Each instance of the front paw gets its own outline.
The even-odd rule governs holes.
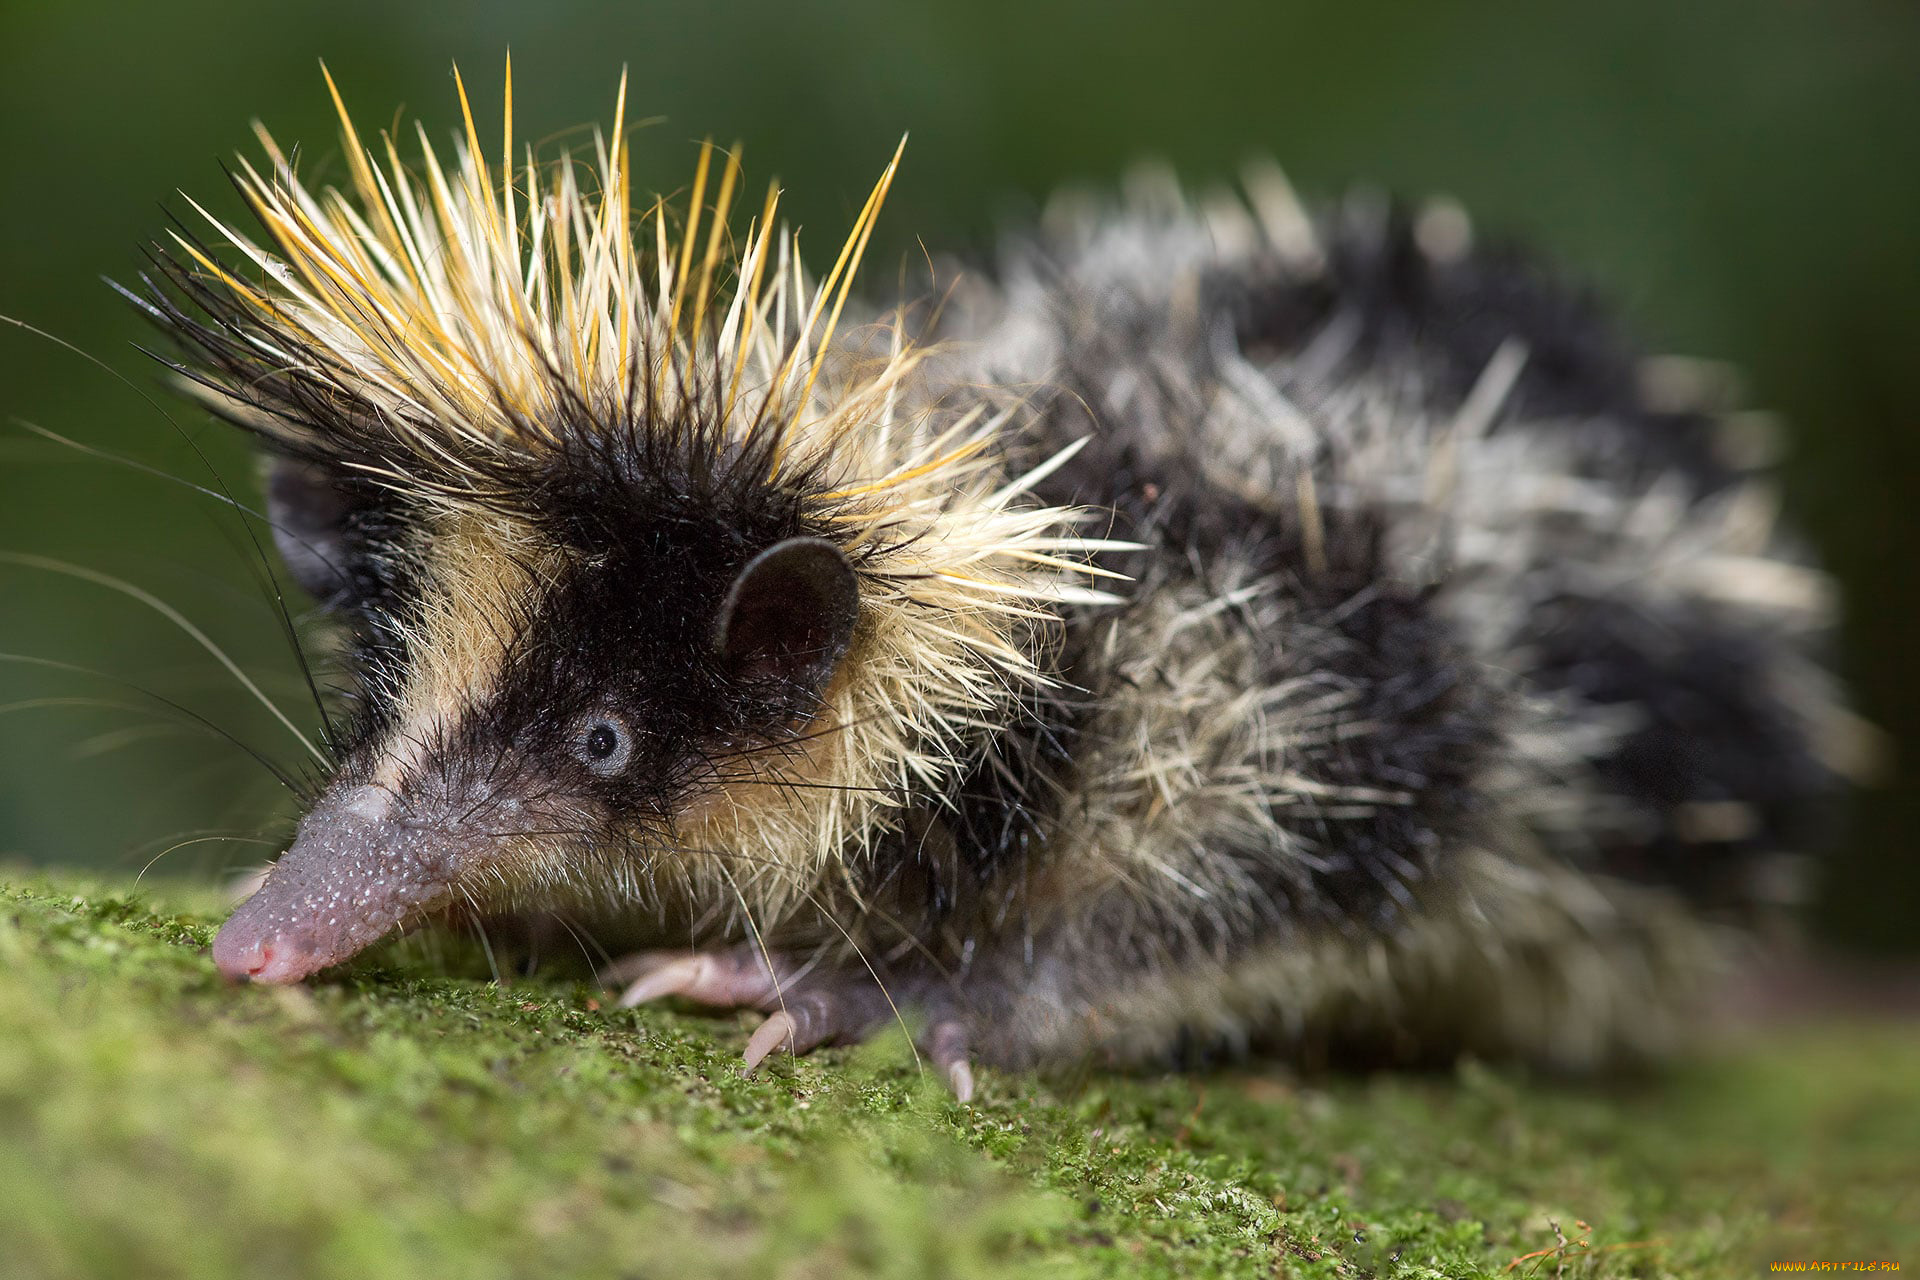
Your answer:
[[[600,973],[603,984],[623,989],[617,1004],[626,1009],[672,995],[714,1008],[752,1008],[768,1015],[748,1040],[742,1057],[749,1072],[778,1050],[797,1056],[822,1045],[858,1043],[918,1002],[900,1000],[875,975],[863,969],[841,970],[796,960],[749,944],[709,951],[651,951],[624,958]],[[974,1091],[968,1024],[956,1017],[934,1017],[917,1041],[918,1048],[962,1103],[970,1100]]]

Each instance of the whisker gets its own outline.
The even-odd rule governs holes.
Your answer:
[[[924,1076],[924,1066],[911,1030],[907,1024],[887,985],[858,943],[837,917],[830,912],[810,890],[803,889],[802,893],[821,915],[840,932],[875,982],[893,1014],[896,1023],[906,1036],[915,1064],[917,1074]]]
[[[307,655],[276,575],[272,571],[257,538],[243,523],[243,528],[258,555],[258,563],[248,563],[248,570],[257,588],[273,607],[279,629],[298,670],[319,719],[321,744],[330,758],[337,758],[339,754],[337,735],[317,682],[312,664]]]
[[[805,734],[771,740],[731,751],[711,753],[706,757],[710,760],[736,759],[797,746],[860,726],[881,721],[885,718],[880,712],[875,714],[837,723]]]
[[[145,863],[135,878],[134,885],[138,886],[146,873],[165,856],[179,849],[205,843],[222,842],[252,843],[271,846],[279,843],[262,838],[225,834],[213,834],[180,841],[163,849]]]
[[[161,845],[171,840],[205,836],[224,836],[235,840],[277,847],[283,845],[283,841],[269,838],[257,828],[217,827],[200,827],[183,829],[147,839],[129,847],[126,851],[127,858],[138,858],[149,848]]]
[[[566,930],[579,948],[590,969],[597,969],[611,964],[614,959],[610,952],[595,939],[591,939],[591,933],[580,928],[563,913],[552,910],[551,917]],[[597,963],[591,951],[599,952],[600,959]],[[592,943],[592,951],[587,947],[590,939]]]
[[[106,672],[67,662],[30,655],[0,652],[0,660],[78,674],[119,684],[157,702],[242,751],[268,771],[292,794],[303,802],[311,802],[313,796],[308,788],[265,755],[229,731],[187,707],[125,679]]]
[[[893,794],[893,789],[880,786],[853,784],[840,784],[785,778],[774,775],[749,774],[730,776],[712,776],[705,780],[727,786],[744,785],[757,785],[796,790],[813,790],[882,795]]]
[[[479,907],[470,890],[463,888],[459,891],[466,904],[469,926],[477,936],[488,965],[492,980],[495,985],[504,985],[490,938],[486,930]]]
[[[76,761],[95,759],[145,740],[186,732],[185,726],[164,722],[157,724],[129,726],[103,732],[75,743],[70,750],[70,758]]]
[[[47,441],[90,457],[132,470],[183,488],[231,507],[235,510],[261,521],[276,529],[280,528],[264,513],[227,495],[137,459],[97,447],[64,435],[25,418],[14,417],[8,420],[14,425]]]
[[[780,973],[775,967],[771,953],[745,895],[729,869],[723,863],[720,868],[735,896],[754,944],[773,981],[775,999],[781,1012],[791,1018],[785,999],[785,989],[788,983],[782,981]]]
[[[153,708],[131,703],[116,702],[108,699],[74,696],[48,696],[20,700],[0,705],[0,716],[28,710],[55,707],[84,707],[115,710],[144,715],[155,715]]]
[[[77,564],[35,554],[0,550],[0,562],[51,573],[98,585],[124,595],[153,610],[174,624],[220,662],[249,693],[282,724],[322,767],[330,767],[332,763],[216,642],[176,609],[133,583]]]
[[[238,500],[229,492],[215,490],[132,457],[101,448],[67,436],[27,419],[15,417],[10,419],[13,425],[51,442],[93,458],[119,466],[180,487],[213,500],[265,525],[276,533],[292,541],[328,567],[338,572],[340,568],[322,549],[298,535],[295,530],[272,519],[268,513]]]
[[[193,452],[219,487],[221,495],[227,504],[243,511],[249,510],[237,501],[223,478],[197,442],[161,403],[130,378],[103,360],[68,340],[22,320],[0,313],[0,320],[57,346],[91,364],[135,393],[172,428],[174,432]],[[333,734],[326,712],[284,602],[276,586],[274,595],[296,658],[304,673],[330,747]],[[137,296],[117,283],[109,280],[108,286],[151,318],[154,310]],[[271,566],[251,527],[242,522],[260,562],[271,579]],[[50,437],[60,439],[54,433],[44,432]]]

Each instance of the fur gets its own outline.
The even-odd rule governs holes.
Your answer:
[[[729,990],[778,1014],[787,1046],[855,1037],[911,1004],[952,1052],[1015,1064],[1250,1048],[1427,1059],[1470,1048],[1582,1067],[1659,1052],[1675,1040],[1723,948],[1716,920],[1766,899],[1774,859],[1804,848],[1847,721],[1815,657],[1831,608],[1825,581],[1775,523],[1768,488],[1718,451],[1720,407],[1656,386],[1595,305],[1511,252],[1477,246],[1463,214],[1353,202],[1314,218],[1270,170],[1239,195],[1198,201],[1146,171],[1119,204],[1064,199],[989,272],[968,277],[918,339],[899,317],[840,327],[890,165],[823,283],[806,275],[771,191],[736,252],[729,216],[740,170],[704,149],[684,214],[661,202],[635,218],[621,119],[585,165],[514,157],[509,86],[499,168],[488,165],[471,117],[446,167],[422,133],[418,168],[364,148],[341,109],[352,189],[310,192],[263,130],[269,169],[238,171],[262,239],[207,219],[218,251],[179,234],[142,302],[184,345],[180,368],[215,410],[261,438],[288,563],[352,634],[362,703],[327,796],[215,955],[231,973],[301,977],[387,931],[450,911],[590,907],[703,957],[633,991]],[[381,893],[348,938],[314,921],[371,874]]]

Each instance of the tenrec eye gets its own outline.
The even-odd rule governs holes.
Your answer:
[[[631,735],[622,724],[612,718],[600,717],[585,722],[578,740],[578,751],[584,763],[596,773],[604,776],[616,773],[624,767],[631,755]]]

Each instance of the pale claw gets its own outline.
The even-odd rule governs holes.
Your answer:
[[[935,1066],[948,1083],[959,1103],[967,1103],[972,1100],[975,1084],[970,1062],[969,1036],[965,1024],[949,1019],[935,1024],[927,1035],[927,1051]]]
[[[963,1060],[951,1065],[948,1070],[948,1078],[957,1101],[963,1104],[970,1103],[974,1092],[974,1081],[970,1065],[967,1061]]]
[[[798,1057],[830,1042],[858,1041],[866,1035],[886,1008],[877,988],[856,985],[852,987],[809,989],[774,997],[780,1001],[779,1007],[753,1034],[744,1054],[748,1070],[752,1070],[772,1052],[781,1048]]]
[[[706,965],[705,957],[696,955],[669,962],[632,982],[622,994],[616,1004],[621,1008],[631,1008],[666,996],[685,993],[698,982]]]
[[[892,1010],[883,989],[867,975],[819,974],[776,953],[768,958],[757,949],[744,946],[708,952],[647,952],[622,959],[599,974],[602,982],[614,988],[627,983],[616,1003],[626,1009],[671,995],[714,1007],[756,1008],[770,1015],[752,1035],[743,1055],[749,1073],[780,1048],[798,1056],[826,1043],[858,1041]],[[958,1070],[948,1069],[948,1079],[963,1097],[972,1092],[962,1036]]]
[[[764,960],[757,955],[733,952],[713,953],[653,953],[627,958],[602,973],[601,980],[611,985],[633,978],[618,1000],[618,1007],[629,1008],[674,994],[702,1004],[720,1007],[762,1006],[777,995],[777,985]]]
[[[791,1014],[783,1010],[771,1014],[751,1036],[744,1052],[744,1063],[747,1074],[755,1071],[762,1061],[777,1049],[784,1047],[792,1048],[797,1024]]]

